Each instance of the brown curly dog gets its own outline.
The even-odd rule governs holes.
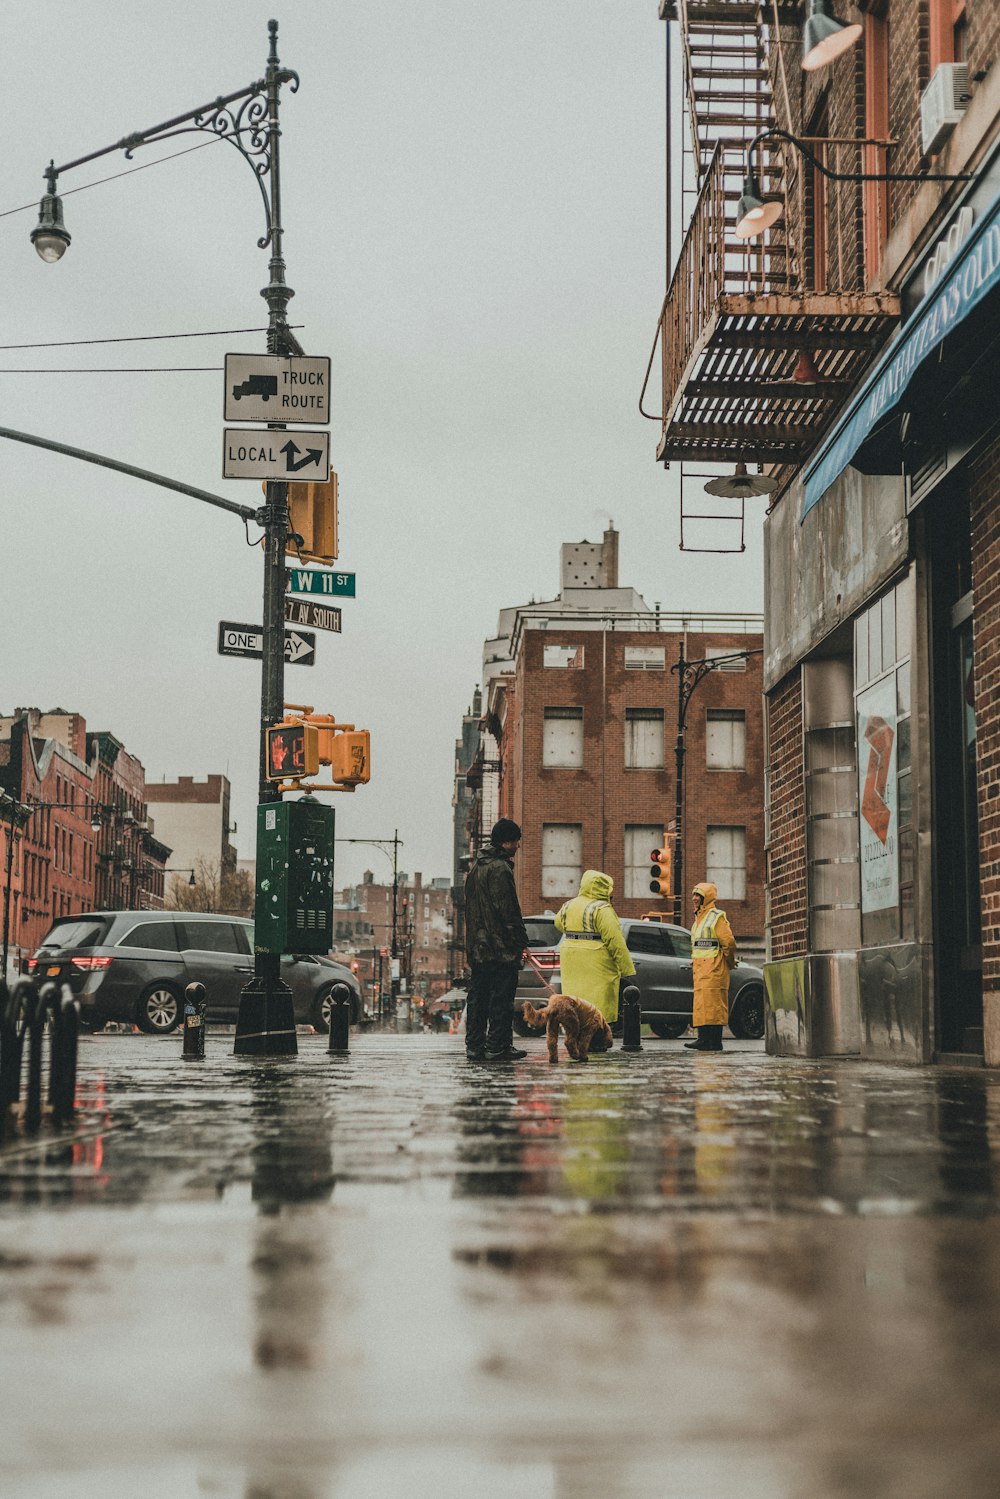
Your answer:
[[[579,1062],[586,1062],[590,1051],[607,1051],[613,1047],[613,1036],[607,1021],[599,1009],[588,1002],[566,995],[552,995],[544,1009],[538,1011],[526,1000],[523,1007],[524,1019],[532,1026],[546,1025],[549,1063],[558,1063],[558,1042],[560,1025],[565,1033],[566,1048],[570,1057]]]

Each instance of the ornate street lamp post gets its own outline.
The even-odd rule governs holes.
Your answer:
[[[678,659],[671,669],[677,676],[678,691],[677,706],[677,735],[675,743],[675,838],[673,852],[672,883],[673,893],[673,921],[675,925],[683,925],[683,892],[682,888],[684,817],[684,784],[685,730],[687,712],[691,697],[699,684],[711,671],[732,660],[744,660],[764,653],[758,648],[728,653],[714,657],[685,660],[683,637],[679,645]]]
[[[159,142],[183,133],[203,132],[231,143],[252,169],[263,199],[266,231],[257,246],[270,250],[268,285],[260,291],[268,306],[267,353],[290,357],[304,353],[287,324],[287,305],[294,292],[286,283],[282,243],[279,152],[279,110],[281,85],[288,83],[294,93],[300,84],[296,72],[281,67],[277,53],[277,21],[268,22],[270,46],[264,79],[58,167],[52,162],[44,172],[48,190],[41,200],[39,222],[30,237],[42,259],[57,262],[71,243],[57,189],[61,174],[120,149],[129,159],[137,147]],[[283,717],[285,550],[288,529],[287,482],[267,481],[265,506],[255,514],[264,531],[263,641],[259,759],[259,801],[263,803],[280,800],[280,793],[265,774],[266,730]],[[281,978],[279,954],[257,953],[254,976],[242,993],[234,1049],[235,1054],[294,1054],[297,1050],[291,991]]]

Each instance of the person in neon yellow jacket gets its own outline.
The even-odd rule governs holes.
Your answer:
[[[578,895],[565,903],[555,917],[556,929],[565,935],[560,950],[561,987],[563,993],[594,1003],[611,1025],[617,1021],[620,979],[635,975],[635,966],[627,947],[618,918],[610,903],[614,880],[606,874],[592,869],[583,874]]]
[[[695,917],[692,927],[693,987],[694,994],[692,1023],[698,1030],[698,1040],[684,1044],[687,1049],[702,1051],[722,1051],[722,1031],[728,1019],[729,977],[736,960],[736,943],[725,913],[716,906],[717,888],[713,883],[703,882],[695,885],[692,895]]]

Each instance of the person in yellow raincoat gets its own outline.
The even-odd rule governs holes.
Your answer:
[[[688,1050],[722,1052],[722,1029],[728,1020],[729,1004],[729,975],[736,962],[736,943],[725,913],[716,906],[717,888],[713,883],[696,884],[692,893],[695,914],[692,930],[693,983],[694,993],[692,1022],[698,1030],[698,1039],[684,1044]]]
[[[620,979],[635,975],[635,966],[627,947],[618,918],[610,903],[614,880],[606,874],[592,869],[583,874],[578,895],[565,903],[555,917],[556,928],[565,936],[560,948],[561,987],[563,993],[593,1003],[611,1025],[617,1021]]]

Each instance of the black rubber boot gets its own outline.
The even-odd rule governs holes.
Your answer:
[[[697,1027],[697,1039],[684,1043],[685,1049],[696,1050],[704,1049],[702,1043],[703,1032],[705,1028]]]

